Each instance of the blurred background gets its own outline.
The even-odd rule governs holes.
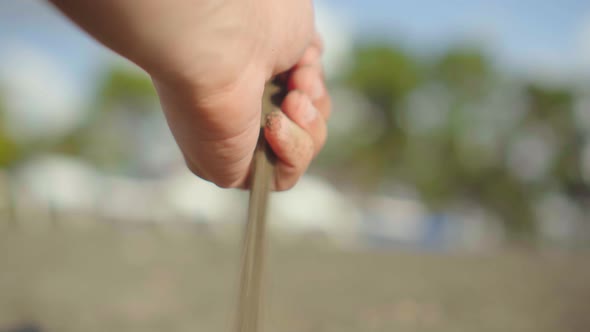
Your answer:
[[[334,103],[328,145],[296,188],[273,196],[266,320],[267,331],[590,331],[590,81],[590,3],[584,0],[454,1],[317,0],[317,22],[326,44],[325,67]],[[232,328],[241,233],[246,214],[247,193],[220,189],[189,174],[167,127],[149,78],[141,71],[91,40],[42,0],[0,0],[0,331],[226,331]]]

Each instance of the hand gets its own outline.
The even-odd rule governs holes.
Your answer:
[[[197,175],[222,187],[242,187],[247,181],[253,154],[259,132],[261,100],[265,82],[277,74],[289,71],[288,84],[289,91],[281,107],[283,112],[269,117],[265,131],[266,139],[278,158],[277,173],[274,189],[282,191],[293,186],[322,147],[326,138],[326,124],[330,111],[330,99],[325,88],[320,57],[323,48],[314,28],[312,2],[307,0],[134,0],[52,0],[57,6],[102,43],[139,65],[150,74],[155,85],[169,125],[190,169]]]

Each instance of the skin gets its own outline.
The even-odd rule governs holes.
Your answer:
[[[225,188],[244,187],[248,180],[252,158],[260,128],[261,100],[265,83],[277,74],[288,72],[286,82],[289,91],[281,106],[282,113],[275,113],[267,119],[264,134],[278,160],[273,190],[286,190],[295,185],[324,144],[326,137],[326,124],[330,111],[330,98],[325,87],[321,62],[322,44],[315,30],[312,0],[51,0],[55,6],[101,43],[140,66],[150,75],[157,91],[170,128],[185,158],[188,167],[198,176]]]

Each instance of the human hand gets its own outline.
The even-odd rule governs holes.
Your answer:
[[[266,139],[278,158],[274,189],[282,191],[293,186],[322,147],[326,138],[326,123],[332,106],[324,84],[320,55],[322,50],[321,42],[315,31],[312,2],[305,0],[126,0],[52,0],[57,6],[102,43],[139,65],[150,74],[157,90],[169,125],[190,169],[197,175],[222,187],[242,187],[247,183],[253,154],[260,128],[261,100],[265,82],[275,75],[288,72],[287,84],[289,91],[281,106],[283,113],[276,113],[268,118],[264,132]]]

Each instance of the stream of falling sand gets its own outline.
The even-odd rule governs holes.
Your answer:
[[[261,305],[265,249],[266,216],[272,181],[274,174],[274,156],[264,137],[264,129],[267,115],[278,107],[283,96],[284,92],[277,80],[266,84],[262,102],[261,129],[253,161],[253,168],[250,186],[250,195],[247,221],[244,238],[241,261],[240,280],[237,314],[237,332],[258,332],[260,328],[260,309]]]

